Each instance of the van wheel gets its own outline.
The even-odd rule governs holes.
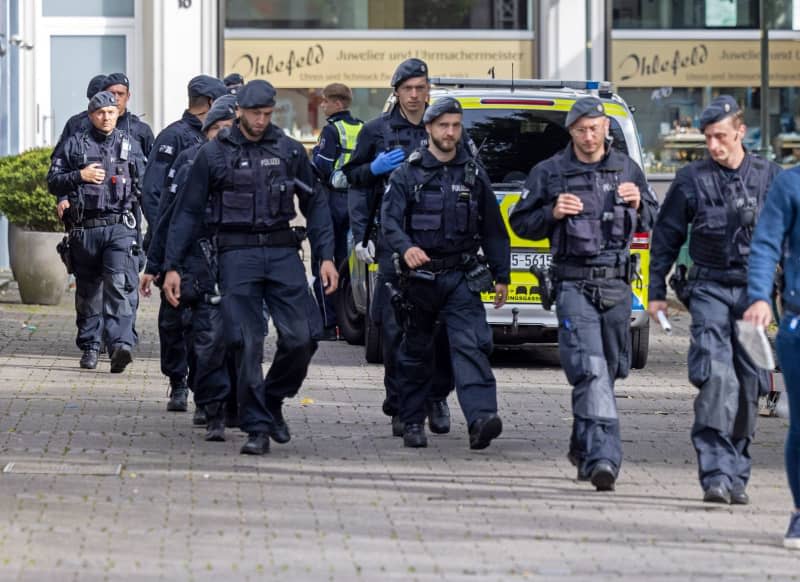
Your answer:
[[[365,358],[368,363],[372,363],[379,364],[383,363],[383,359],[381,335],[381,327],[374,323],[368,315],[365,319]]]
[[[631,368],[636,369],[643,369],[646,365],[648,357],[649,347],[649,338],[650,324],[649,320],[643,326],[631,329],[632,343]]]
[[[341,335],[348,344],[355,345],[363,345],[365,340],[364,336],[365,334],[364,317],[357,311],[352,294],[349,265],[345,260],[339,270],[339,287],[335,297],[335,306],[337,321]]]

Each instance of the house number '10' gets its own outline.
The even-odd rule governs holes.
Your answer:
[[[187,9],[191,8],[192,2],[192,0],[178,0],[178,8],[181,9]]]

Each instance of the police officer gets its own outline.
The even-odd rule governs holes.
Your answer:
[[[324,87],[321,107],[327,118],[327,125],[322,128],[317,146],[312,150],[312,162],[328,191],[330,212],[332,217],[335,241],[334,252],[335,264],[339,267],[347,258],[347,235],[350,227],[348,209],[348,188],[347,179],[342,170],[343,166],[348,162],[356,146],[358,135],[363,125],[362,121],[353,117],[349,110],[352,99],[352,91],[345,84],[334,83]],[[322,313],[324,329],[321,339],[332,340],[338,339],[336,328],[337,321],[333,296],[325,294],[319,283],[318,273],[312,272],[315,277],[314,292]]]
[[[269,435],[278,442],[287,442],[291,436],[282,414],[283,398],[295,396],[301,385],[316,347],[311,332],[307,310],[308,287],[303,265],[298,253],[300,235],[288,225],[295,216],[295,194],[306,217],[314,256],[324,258],[319,273],[329,291],[335,290],[338,277],[333,261],[333,240],[330,216],[323,191],[309,187],[314,183],[313,169],[301,144],[270,123],[277,92],[267,81],[255,80],[247,83],[237,95],[241,117],[229,132],[201,147],[191,168],[173,223],[166,251],[164,293],[173,306],[181,297],[179,269],[202,230],[204,220],[217,237],[221,302],[228,340],[236,352],[240,427],[249,435],[242,454],[263,454],[269,451]],[[262,303],[266,302],[278,333],[277,349],[266,378],[262,376],[264,321]]]
[[[202,123],[214,99],[227,93],[221,80],[205,75],[201,75],[191,79],[188,85],[189,104],[181,119],[169,125],[158,135],[149,158],[143,181],[143,209],[149,226],[144,246],[149,250],[150,239],[158,222],[158,209],[162,191],[168,188],[169,173],[178,155],[190,146],[205,142],[206,138],[202,131]],[[166,301],[162,295],[158,318],[161,365],[161,371],[170,380],[170,396],[167,405],[167,411],[182,412],[188,410],[188,394],[192,378],[187,379],[194,372],[190,362],[193,357],[189,349],[189,340],[191,315],[186,307],[174,308]]]
[[[150,155],[154,141],[154,136],[150,126],[128,110],[127,105],[131,96],[129,78],[123,73],[112,73],[106,77],[103,90],[111,92],[117,99],[119,114],[117,122],[117,127],[128,135],[132,140],[137,141],[146,157]]]
[[[520,199],[510,217],[510,225],[518,236],[533,240],[549,237],[553,259],[552,274],[557,292],[558,339],[560,360],[572,389],[573,425],[568,457],[578,468],[578,479],[591,481],[597,490],[613,490],[623,460],[618,415],[614,397],[614,382],[628,376],[631,353],[630,319],[632,295],[630,283],[634,268],[630,255],[630,245],[634,232],[650,230],[657,211],[657,203],[641,170],[630,157],[612,147],[608,139],[610,120],[605,114],[602,101],[595,97],[585,97],[575,101],[564,121],[572,140],[563,151],[536,165],[529,174]]]
[[[182,283],[181,304],[190,305],[192,317],[192,345],[195,355],[194,398],[196,406],[207,414],[196,414],[198,424],[207,423],[206,441],[224,441],[225,402],[231,395],[231,377],[228,370],[216,275],[216,258],[213,253],[210,233],[203,233],[202,239],[191,247],[185,261],[181,266]],[[159,210],[159,220],[148,250],[148,269],[156,272],[146,273],[141,277],[140,292],[145,296],[151,296],[150,286],[164,261],[164,254],[175,208],[180,206],[182,193],[193,161],[202,144],[197,144],[180,153],[174,165],[176,172],[169,189],[162,197]],[[205,118],[202,129],[207,139],[214,139],[220,131],[232,125],[236,115],[236,96],[226,94],[215,101]]]
[[[96,365],[101,338],[111,350],[111,373],[121,373],[132,360],[132,350],[137,340],[134,328],[138,299],[136,291],[138,256],[136,222],[131,210],[137,194],[133,178],[144,166],[144,157],[137,143],[115,127],[119,112],[115,96],[109,92],[99,92],[90,100],[88,108],[92,129],[73,136],[66,141],[62,154],[54,159],[48,175],[48,188],[58,199],[57,212],[69,229],[69,251],[76,278],[77,345],[84,352],[79,364],[85,369],[94,369]]]
[[[700,481],[706,502],[744,504],[750,502],[746,491],[751,469],[751,460],[748,448],[754,434],[759,395],[768,392],[769,375],[755,366],[737,341],[734,321],[741,318],[749,304],[747,293],[747,268],[753,229],[773,178],[780,167],[746,151],[742,143],[745,133],[742,110],[731,95],[720,95],[701,114],[700,127],[705,136],[709,158],[693,162],[678,171],[666,197],[653,232],[650,265],[649,312],[653,316],[667,308],[665,279],[687,236],[687,229],[691,225],[689,253],[693,263],[686,282],[677,281],[676,292],[688,305],[692,318],[692,339],[688,354],[689,380],[699,391],[695,401],[695,419],[690,436],[697,454]]]
[[[386,394],[383,404],[383,412],[392,418],[393,435],[402,437],[403,429],[399,415],[399,390],[396,364],[402,333],[390,304],[385,284],[397,281],[389,249],[380,239],[363,244],[365,232],[373,230],[373,225],[369,223],[370,216],[378,217],[384,189],[391,172],[402,164],[406,157],[418,148],[427,146],[428,138],[423,121],[430,88],[427,65],[421,59],[411,58],[402,62],[394,72],[391,82],[397,102],[391,110],[365,124],[359,135],[357,144],[350,160],[343,168],[349,183],[349,209],[351,230],[356,243],[355,252],[359,260],[369,264],[375,261],[377,246],[378,282],[370,307],[370,320],[380,325],[385,369],[384,383]],[[426,404],[431,431],[435,433],[448,433],[450,428],[450,414],[446,399],[453,386],[453,381],[446,335],[442,332],[437,334],[435,348],[438,361],[429,398]]]
[[[51,155],[51,161],[62,153],[64,145],[67,139],[78,132],[91,128],[91,123],[89,120],[88,111],[85,109],[73,115],[68,119],[56,144]],[[93,77],[88,84],[86,94],[87,100],[91,100],[93,96],[102,90],[106,83],[106,75],[100,74]]]
[[[236,73],[232,73],[223,78],[223,82],[229,94],[236,95],[239,90],[244,84],[244,79],[241,74]]]
[[[384,198],[381,223],[385,242],[412,271],[402,278],[408,307],[402,316],[404,331],[397,367],[400,377],[400,416],[404,426],[404,446],[424,448],[427,444],[424,428],[425,404],[433,372],[430,354],[433,348],[435,323],[438,319],[449,338],[451,362],[459,401],[468,424],[470,449],[484,449],[502,432],[502,422],[497,413],[496,384],[489,362],[493,341],[480,293],[494,290],[496,307],[503,306],[507,296],[510,266],[509,239],[488,176],[461,143],[463,109],[456,99],[444,96],[426,110],[423,120],[430,138],[428,146],[415,151],[400,168],[392,173]],[[483,248],[489,266],[478,259],[478,248]],[[425,271],[427,279],[418,278],[418,269]],[[399,297],[392,301],[397,306]]]

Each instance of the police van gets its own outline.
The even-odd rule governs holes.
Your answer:
[[[531,241],[517,237],[510,228],[508,218],[521,193],[523,184],[533,166],[565,148],[571,139],[564,123],[569,109],[576,100],[589,95],[599,96],[611,121],[610,136],[611,146],[628,154],[639,166],[643,168],[641,149],[632,113],[625,102],[613,92],[610,83],[589,81],[509,80],[453,78],[431,78],[431,103],[444,96],[456,97],[464,108],[463,127],[478,149],[478,157],[488,173],[510,237],[511,247],[511,280],[506,306],[494,310],[492,293],[482,295],[495,344],[556,343],[558,326],[555,311],[546,311],[541,305],[538,282],[530,268],[550,266],[549,240]],[[340,291],[337,298],[337,316],[342,336],[352,344],[364,344],[367,362],[379,363],[382,359],[379,328],[368,319],[370,299],[377,279],[377,266],[362,263],[351,253],[348,262],[340,268]],[[648,233],[635,233],[630,252],[639,256],[639,277],[632,283],[633,307],[631,315],[632,367],[643,368],[647,360],[649,341],[649,319],[646,311],[648,282],[650,237]]]

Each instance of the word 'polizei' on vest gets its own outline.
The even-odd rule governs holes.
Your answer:
[[[277,144],[262,142],[256,147],[246,149],[225,147],[219,149],[225,154],[227,171],[221,196],[210,199],[207,217],[208,225],[245,230],[264,230],[279,224],[291,221],[296,215],[294,202],[295,186],[293,178],[289,176],[286,160],[299,155],[288,140],[280,140]],[[228,144],[233,142],[222,137]],[[267,188],[261,187],[267,183]]]
[[[423,248],[430,249],[443,246],[445,242],[462,241],[468,246],[464,250],[476,244],[479,233],[479,217],[478,200],[471,194],[475,183],[476,167],[475,162],[470,160],[463,166],[454,166],[450,172],[427,171],[420,166],[421,156],[417,151],[409,160],[409,173],[412,181],[409,185],[414,192],[409,225],[412,239]]]

